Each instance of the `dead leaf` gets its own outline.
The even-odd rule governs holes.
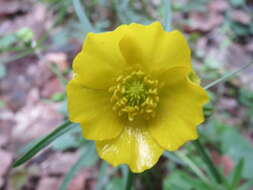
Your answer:
[[[41,179],[38,185],[38,186],[37,190],[56,190],[58,189],[60,184],[60,180],[58,178],[54,177],[45,177]]]
[[[232,170],[234,165],[234,164],[231,158],[225,155],[220,155],[218,152],[212,151],[211,154],[213,160],[215,164],[217,164],[223,167],[224,169],[224,173],[227,177]]]
[[[13,134],[13,138],[15,138],[16,143],[15,141],[17,147],[19,148],[29,141],[39,137],[48,133],[51,131],[58,125],[62,122],[63,118],[63,117],[57,110],[57,104],[50,103],[50,104],[40,102],[36,104],[29,104],[29,103],[18,112],[15,117],[16,124],[14,128]]]
[[[53,94],[57,92],[64,92],[64,89],[62,85],[58,79],[56,78],[54,78],[52,79],[48,81],[47,80],[46,86],[45,84],[41,91],[41,94],[42,98],[48,98],[52,97]]]
[[[1,0],[0,13],[0,17],[4,16],[13,15],[19,12],[19,13],[22,12],[27,12],[31,6],[32,5],[31,2],[27,1],[22,1],[22,3],[21,4],[19,0]]]
[[[67,71],[66,70],[68,67],[67,59],[67,55],[65,53],[61,52],[53,52],[55,53],[50,53],[46,54],[44,58],[43,58],[46,63],[51,64],[53,63],[57,65],[61,72]]]
[[[225,11],[230,7],[227,1],[221,0],[212,0],[208,5],[210,11],[215,12],[223,12]]]
[[[231,18],[233,18],[231,19],[237,22],[239,22],[246,25],[251,23],[251,18],[249,13],[248,15],[245,11],[241,10],[231,10],[229,13]]]
[[[13,157],[11,153],[4,150],[1,150],[0,148],[0,167],[1,165],[0,170],[0,178],[4,176],[6,173],[12,162]]]
[[[41,173],[43,176],[56,175],[62,175],[69,171],[69,170],[76,161],[78,158],[78,153],[64,153],[58,152],[54,154],[52,154],[40,165],[41,169]]]
[[[222,17],[224,16],[214,13],[208,13],[210,14],[199,12],[191,12],[189,15],[189,19],[191,20],[190,25],[188,25],[186,29],[192,31],[208,32],[209,31],[223,23],[224,18]]]

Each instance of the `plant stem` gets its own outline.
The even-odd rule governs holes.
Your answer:
[[[252,64],[253,64],[253,62],[251,62],[243,66],[237,70],[227,74],[220,78],[210,83],[203,88],[206,89],[206,90],[216,85],[217,84],[227,80],[228,79],[233,76],[237,74],[242,71],[248,67]]]
[[[188,157],[187,157],[186,153],[185,153],[181,151],[176,151],[175,154],[190,167],[197,176],[205,182],[205,183],[210,184],[209,180],[204,174],[198,166]]]
[[[163,0],[164,12],[164,27],[166,31],[170,31],[172,27],[171,25],[172,21],[171,5],[171,0]]]
[[[198,139],[194,141],[193,140],[193,145],[194,143],[195,147],[200,153],[203,159],[207,165],[210,171],[215,179],[217,183],[221,184],[223,182],[222,178],[223,179],[221,175],[217,169],[207,153],[202,145]]]
[[[133,185],[134,179],[134,175],[129,169],[128,173],[127,182],[126,183],[125,190],[131,190]]]

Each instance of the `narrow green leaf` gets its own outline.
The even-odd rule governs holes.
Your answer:
[[[234,173],[233,176],[231,186],[231,190],[235,190],[237,189],[237,185],[238,186],[242,176],[242,172],[244,167],[244,159],[240,159],[240,160],[237,165],[233,173]]]
[[[204,182],[208,184],[210,184],[209,180],[204,174],[198,166],[188,157],[187,156],[184,152],[180,151],[176,151],[175,154],[188,165],[197,176]]]
[[[4,64],[0,64],[0,79],[4,78],[6,75],[7,74],[6,69]]]
[[[249,180],[249,181],[240,186],[237,190],[250,190],[253,186],[253,180]]]
[[[84,166],[86,162],[89,162],[91,158],[90,157],[94,155],[93,152],[95,152],[95,148],[93,143],[87,143],[86,147],[83,149],[80,155],[80,157],[76,162],[70,169],[67,174],[66,174],[60,187],[59,190],[65,190],[67,189],[69,184],[71,181],[75,176],[80,169]]]
[[[83,28],[84,28],[85,34],[85,35],[89,32],[94,32],[94,30],[85,12],[85,10],[83,6],[81,5],[80,0],[73,0],[73,4],[77,15],[81,23]]]
[[[166,31],[170,31],[171,29],[171,22],[172,18],[171,9],[171,0],[163,0],[164,8],[164,27]]]
[[[197,140],[193,141],[193,145],[195,146],[196,150],[198,150],[202,158],[205,162],[211,173],[218,184],[222,184],[224,181],[223,182],[223,177],[212,161],[210,157],[200,142],[198,138]]]
[[[0,62],[0,64],[4,64],[15,61],[22,58],[34,53],[35,52],[35,48],[31,48],[29,49],[24,51],[19,54],[18,54],[14,56],[9,57],[5,59],[2,59]]]
[[[44,148],[48,146],[49,144],[62,135],[74,128],[74,126],[78,126],[78,124],[74,124],[69,121],[67,121],[58,127],[52,132],[35,143],[28,147],[27,148],[19,158],[15,160],[12,166],[13,168],[17,167],[21,165],[30,159],[34,156]]]
[[[124,186],[126,186],[127,182],[127,181],[129,170],[127,165],[121,165],[120,167],[122,174],[122,175]]]
[[[253,62],[252,62],[250,63],[249,63],[243,66],[237,70],[227,74],[220,78],[210,83],[204,87],[204,89],[208,89],[216,85],[217,84],[225,81],[237,74],[242,71],[248,67],[252,64],[253,64]]]
[[[98,179],[96,187],[96,190],[103,190],[104,185],[105,187],[106,181],[106,177],[105,179],[106,173],[106,171],[109,165],[107,165],[109,164],[103,161],[100,167],[99,172]]]

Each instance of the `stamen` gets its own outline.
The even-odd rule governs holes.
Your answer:
[[[133,121],[135,117],[139,115],[146,119],[149,119],[155,116],[155,110],[157,106],[159,101],[158,90],[158,80],[153,80],[147,75],[143,72],[139,70],[140,71],[135,71],[127,75],[121,75],[117,77],[115,85],[109,88],[109,92],[112,94],[111,101],[114,105],[112,109],[117,112],[119,116],[126,115],[129,121]]]

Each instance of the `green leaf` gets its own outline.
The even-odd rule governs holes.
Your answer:
[[[65,93],[57,92],[55,93],[51,96],[51,99],[56,102],[60,102],[64,100],[66,97]]]
[[[209,141],[215,142],[220,145],[219,147],[221,152],[225,155],[229,156],[236,165],[243,157],[244,161],[245,166],[242,172],[242,177],[248,179],[252,179],[253,163],[252,165],[253,155],[253,147],[249,140],[242,135],[240,133],[237,129],[231,126],[225,125],[214,120],[210,121],[208,125],[205,129],[205,131],[201,131],[211,140]]]
[[[208,89],[218,84],[219,83],[223,82],[227,80],[237,74],[242,71],[248,67],[253,64],[252,62],[250,63],[249,63],[243,66],[237,70],[227,74],[220,78],[210,83],[203,88]]]
[[[52,144],[51,148],[55,150],[62,151],[64,151],[70,148],[77,148],[81,146],[82,146],[85,141],[85,140],[81,135],[81,128],[77,127],[70,132],[63,135],[55,140]]]
[[[6,69],[4,64],[0,64],[0,79],[4,78],[6,75]]]
[[[127,165],[121,165],[120,168],[122,173],[122,177],[124,182],[124,187],[126,187],[128,178],[129,169]]]
[[[16,39],[15,34],[9,34],[7,35],[6,35],[2,37],[0,37],[0,52],[3,51],[8,48],[12,46],[16,41]]]
[[[5,102],[4,101],[0,99],[0,108],[4,108],[5,106]]]
[[[17,167],[21,165],[30,159],[43,149],[49,145],[56,139],[67,132],[74,128],[76,126],[78,126],[78,124],[74,124],[69,121],[67,121],[58,127],[52,132],[38,141],[28,147],[19,158],[15,160],[12,166],[13,168]]]
[[[230,0],[230,3],[234,6],[236,7],[245,5],[245,0]]]
[[[80,0],[73,0],[73,4],[77,15],[82,25],[85,32],[85,36],[88,32],[93,32],[94,30],[85,12],[85,10],[82,5],[81,6]]]
[[[205,189],[206,190],[213,190],[212,187],[207,186],[207,185],[200,180],[196,178],[194,178],[186,173],[179,170],[176,170],[174,171],[164,179],[163,188],[165,190],[184,190],[188,189],[201,190]],[[218,187],[214,189],[218,190]]]
[[[242,172],[243,177],[250,178],[248,179],[252,178],[253,164],[252,166],[253,154],[253,148],[249,141],[247,139],[237,132],[237,130],[227,126],[223,126],[227,128],[221,133],[222,143],[222,148],[225,154],[229,155],[233,160],[233,161],[238,162],[243,158],[244,158],[245,169]],[[236,142],[235,140],[236,138]]]
[[[84,146],[86,146],[82,151],[80,155],[80,157],[76,162],[71,168],[65,176],[61,185],[59,189],[60,190],[65,190],[67,189],[69,184],[71,181],[75,176],[80,169],[85,166],[88,167],[94,164],[98,159],[97,155],[96,157],[96,152],[95,147],[93,143],[88,143]]]
[[[107,181],[106,178],[106,171],[109,165],[105,162],[103,161],[100,167],[99,172],[98,179],[96,187],[96,190],[102,190],[105,188],[103,188],[105,185]]]
[[[253,109],[253,91],[251,91],[245,88],[241,88],[239,92],[239,99],[242,104],[249,107],[249,108]]]
[[[123,190],[124,188],[124,182],[122,178],[118,177],[113,177],[115,178],[112,178],[106,187],[105,190]]]
[[[242,178],[242,173],[244,166],[244,159],[240,159],[240,160],[237,165],[233,173],[233,176],[231,185],[230,189],[232,190],[236,190],[237,186],[238,186],[240,181]]]
[[[166,31],[170,31],[172,27],[171,26],[172,19],[171,16],[172,18],[171,11],[171,0],[163,0],[164,6],[164,27]]]
[[[209,180],[204,174],[201,169],[201,168],[198,167],[183,151],[176,151],[175,154],[183,161],[189,166],[187,167],[190,167],[193,172],[204,182],[208,184],[210,183]]]
[[[253,186],[253,180],[251,180],[247,182],[240,186],[237,190],[251,190]]]

